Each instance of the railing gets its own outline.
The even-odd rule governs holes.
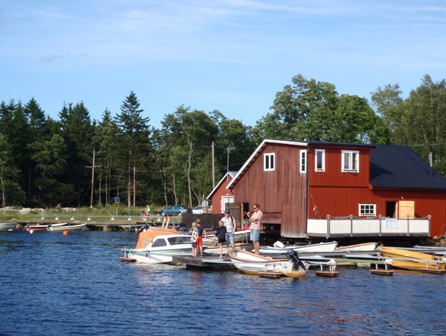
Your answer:
[[[326,219],[308,219],[307,224],[307,235],[317,237],[349,237],[372,236],[430,236],[430,215],[424,218],[407,218],[401,219],[381,217],[371,218],[360,218],[352,216],[340,218],[332,218],[328,215]]]

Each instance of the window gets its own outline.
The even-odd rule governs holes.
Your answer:
[[[320,172],[326,171],[325,170],[325,150],[318,149],[316,150],[315,151],[315,171]]]
[[[359,172],[359,152],[357,151],[342,151],[342,172]]]
[[[274,171],[275,169],[275,155],[274,153],[270,153],[268,154],[264,154],[264,171]]]
[[[301,150],[300,153],[300,173],[306,173],[307,169],[307,151],[305,150]]]
[[[234,203],[234,196],[222,196],[221,203],[221,213],[223,213],[226,208],[228,203]]]
[[[155,239],[153,243],[152,242],[152,247],[162,247],[167,246],[167,244],[164,238],[160,238],[162,239]]]
[[[359,204],[359,216],[376,216],[376,204]]]

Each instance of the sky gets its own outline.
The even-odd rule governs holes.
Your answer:
[[[413,0],[126,0],[0,0],[0,101],[26,104],[33,97],[48,116],[56,119],[64,104],[83,102],[92,119],[101,120],[106,108],[116,115],[126,97],[133,91],[139,100],[143,113],[154,127],[159,128],[166,114],[174,113],[181,105],[206,112],[218,110],[227,118],[241,120],[245,125],[252,126],[270,112],[275,96],[299,73],[306,78],[334,84],[339,94],[355,95],[369,99],[372,92],[389,84],[399,84],[405,98],[420,85],[423,78],[427,73],[435,83],[446,78],[446,1]]]

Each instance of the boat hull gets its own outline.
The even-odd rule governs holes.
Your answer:
[[[1,223],[0,224],[0,231],[12,231],[16,229],[17,223],[9,222],[3,222]]]
[[[260,255],[256,255],[250,252],[236,248],[229,250],[228,255],[236,268],[243,273],[253,275],[261,275],[266,273],[271,274],[276,274],[284,276],[297,278],[305,276],[308,270],[301,267],[294,269],[292,261],[285,259],[275,259]]]
[[[182,248],[177,247],[174,249],[154,250],[142,249],[123,249],[124,255],[123,260],[128,259],[135,262],[146,263],[150,264],[169,263],[173,262],[173,256],[191,256],[192,252],[191,244]]]
[[[71,231],[83,230],[86,227],[87,223],[80,223],[82,224],[64,225],[52,225],[48,226],[47,230],[51,232]]]
[[[443,257],[440,257],[420,252],[407,250],[388,247],[382,247],[378,249],[380,253],[383,257],[390,258],[392,261],[392,266],[396,268],[418,271],[446,272],[446,264]]]
[[[351,245],[343,246],[336,247],[335,251],[338,252],[371,252],[375,251],[378,245],[376,242],[369,242],[367,243],[355,244]]]
[[[312,252],[310,253],[329,252],[334,252],[338,244],[335,240],[333,242],[305,245],[297,245],[282,247],[273,247],[269,246],[265,247],[261,247],[259,251],[262,254],[270,255],[279,254],[285,254],[291,249],[295,250],[297,253],[302,252],[307,253]]]

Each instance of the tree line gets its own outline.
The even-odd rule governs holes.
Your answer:
[[[58,206],[102,206],[113,203],[118,196],[123,204],[129,206],[180,204],[193,206],[201,203],[228,170],[235,171],[239,169],[263,139],[410,145],[426,160],[431,159],[434,168],[444,174],[446,170],[446,80],[435,82],[426,74],[419,87],[411,91],[407,99],[403,99],[399,84],[387,85],[371,93],[370,100],[353,95],[339,94],[333,84],[306,78],[299,73],[276,95],[269,113],[259,119],[254,127],[248,126],[236,119],[228,119],[218,110],[207,112],[180,105],[174,112],[165,115],[160,128],[153,127],[142,109],[136,94],[132,91],[123,100],[119,110],[115,115],[106,107],[99,120],[92,119],[84,102],[64,104],[56,120],[47,115],[33,97],[25,104],[12,100],[0,103],[0,182],[1,206],[53,207]]]

